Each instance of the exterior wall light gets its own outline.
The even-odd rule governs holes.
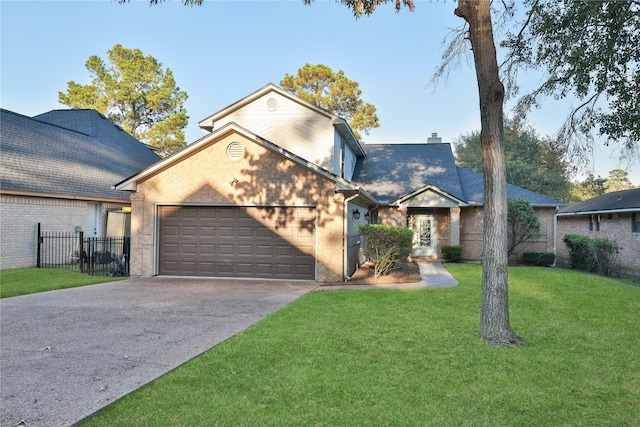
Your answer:
[[[356,220],[360,218],[360,213],[358,209],[354,209],[352,213],[352,218]]]

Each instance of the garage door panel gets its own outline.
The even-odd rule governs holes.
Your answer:
[[[299,279],[315,279],[315,208],[251,207],[246,208],[228,207],[161,206],[159,210],[160,223],[159,262],[159,274],[212,276]]]

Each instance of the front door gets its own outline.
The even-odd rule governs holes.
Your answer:
[[[99,205],[96,203],[87,203],[87,227],[85,235],[87,237],[92,237],[90,238],[98,237],[99,217]]]
[[[410,218],[410,227],[413,232],[413,247],[412,256],[437,256],[437,249],[436,245],[437,239],[437,234],[436,219],[434,215],[412,215]]]

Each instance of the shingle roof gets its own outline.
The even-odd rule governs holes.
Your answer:
[[[384,203],[390,202],[409,194],[429,184],[442,190],[459,199],[464,199],[450,145],[446,143],[435,143],[433,144],[364,144],[366,157],[358,160],[354,173],[353,181],[369,191],[380,201]]]
[[[463,190],[464,196],[463,200],[471,204],[484,204],[484,178],[482,174],[461,167],[457,167],[458,173]],[[534,206],[560,206],[564,204],[559,201],[511,184],[507,184],[507,198],[520,198],[528,201]]]
[[[129,199],[127,193],[111,189],[112,185],[160,160],[154,152],[94,110],[57,110],[31,118],[1,108],[0,125],[0,144],[1,160],[0,188],[7,190],[115,199]]]
[[[559,209],[558,214],[562,214],[596,212],[606,211],[635,210],[640,211],[640,188],[625,190],[609,193],[584,201],[571,204]]]
[[[450,143],[428,143],[424,144],[365,144],[366,157],[358,161],[354,174],[353,181],[369,191],[382,203],[391,202],[422,188],[428,185],[432,185],[458,199],[470,204],[484,204],[484,180],[483,175],[464,168],[456,167]],[[532,205],[543,206],[559,206],[561,202],[513,185],[507,184],[507,197],[512,198],[518,197],[529,201]]]

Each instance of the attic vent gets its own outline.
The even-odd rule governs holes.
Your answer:
[[[277,99],[272,97],[267,100],[267,103],[268,111],[273,112],[277,110],[278,108],[278,103]]]
[[[242,144],[238,142],[232,142],[227,148],[227,154],[228,158],[234,161],[237,161],[243,158],[244,154],[244,148]]]

